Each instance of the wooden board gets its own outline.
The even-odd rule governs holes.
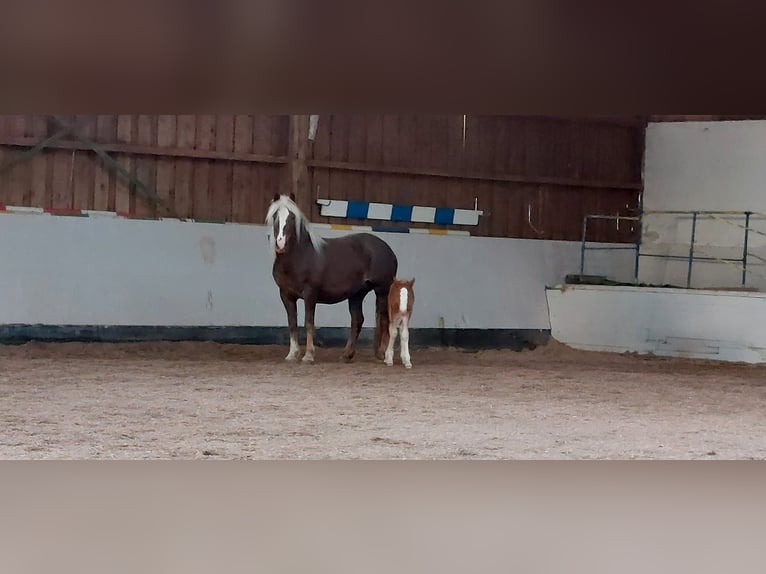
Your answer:
[[[191,218],[193,214],[193,204],[192,185],[194,160],[184,158],[175,161],[174,198],[174,206],[177,216],[183,218]],[[193,149],[196,138],[196,119],[194,115],[179,115],[176,120],[177,126],[177,145],[182,148]]]
[[[244,164],[235,164],[232,168],[232,211],[231,220],[241,222],[255,222],[254,203],[254,197],[257,181],[256,177],[257,167],[252,165]],[[234,121],[233,148],[235,152],[250,153],[253,149],[253,117],[248,115],[236,115]]]
[[[211,185],[209,194],[212,205],[210,213],[213,220],[222,221],[232,221],[232,163],[225,160],[213,161],[211,179]],[[234,115],[218,115],[216,119],[215,146],[216,151],[231,153],[234,148]]]
[[[486,214],[475,227],[451,227],[489,236],[579,240],[584,213],[634,214],[642,188],[641,167],[645,134],[643,123],[632,120],[527,116],[467,115],[464,141],[463,114],[321,114],[315,141],[308,144],[307,157],[311,220],[328,223],[330,219],[320,217],[315,198],[356,199],[375,202],[472,208],[476,197]],[[289,158],[291,142],[290,115],[248,115],[106,115],[78,117],[79,128],[173,205],[178,217],[261,223],[273,194],[290,192],[294,177]],[[113,174],[79,140],[68,138],[54,143],[49,149],[0,180],[3,201],[39,206],[95,208],[152,216],[156,213],[145,200],[130,193],[128,181]],[[55,127],[44,115],[12,116],[0,116],[0,154],[5,158],[53,134]],[[591,239],[605,241],[634,241],[639,226],[594,223]]]
[[[132,195],[130,183],[124,176],[117,175],[115,185],[115,210],[120,213],[131,213],[131,207],[134,203],[131,199]],[[130,115],[119,115],[117,119],[117,138],[119,142],[130,144],[134,141],[134,116]],[[132,157],[123,155],[118,155],[117,160],[122,167],[130,173],[134,173],[134,161]]]
[[[175,199],[175,163],[172,159],[166,158],[162,158],[157,161],[156,166],[156,185],[155,190],[158,196],[174,209]],[[162,148],[171,148],[176,147],[177,141],[177,116],[173,115],[159,115],[157,119],[157,147]]]

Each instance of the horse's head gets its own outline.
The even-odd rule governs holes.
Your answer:
[[[278,254],[284,254],[296,244],[298,233],[295,204],[294,202],[295,198],[293,194],[287,195],[275,194],[270,207],[267,222],[271,224],[271,234],[274,251]]]
[[[295,202],[295,194],[283,195],[275,194],[266,216],[266,224],[271,226],[270,239],[273,250],[278,255],[289,253],[301,241],[307,238],[317,251],[321,246],[322,240],[311,229],[307,221]]]

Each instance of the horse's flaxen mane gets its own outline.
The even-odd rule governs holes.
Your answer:
[[[296,238],[299,239],[304,228],[314,248],[318,253],[324,244],[325,240],[317,234],[306,217],[301,211],[295,202],[288,195],[282,195],[270,205],[265,219],[265,223],[273,228],[274,221],[281,209],[285,209],[294,215],[296,231]],[[270,244],[273,252],[277,243],[272,230],[269,235]]]

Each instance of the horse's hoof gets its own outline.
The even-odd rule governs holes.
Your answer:
[[[305,355],[302,360],[303,363],[310,363],[308,364],[314,363],[314,359],[313,355]]]
[[[352,355],[345,355],[345,354],[340,356],[339,360],[342,362],[346,363],[350,363],[354,361],[354,356]]]
[[[408,363],[404,364],[404,365],[406,369],[410,369],[412,368],[412,364],[411,363]]]
[[[288,355],[285,357],[285,361],[288,362],[293,362],[297,361],[298,357],[298,356],[294,354],[292,355]]]
[[[393,365],[393,361],[384,361],[387,366],[392,367]]]

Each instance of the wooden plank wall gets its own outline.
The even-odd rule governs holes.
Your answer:
[[[320,119],[312,158],[314,198],[349,199],[472,209],[476,200],[485,214],[477,227],[463,227],[475,234],[484,236],[580,240],[584,214],[635,215],[642,187],[643,124],[637,121],[590,121],[533,117],[434,115],[322,115]],[[634,240],[637,226],[623,221],[618,229],[616,223],[597,222],[588,238],[621,242]],[[312,215],[313,221],[323,221],[315,204]]]
[[[98,143],[125,168],[145,183],[167,202],[179,217],[218,221],[261,222],[274,191],[287,191],[283,174],[287,159],[288,116],[217,115],[90,115],[65,118],[69,122],[76,122],[77,132]],[[0,175],[0,203],[60,209],[90,209],[121,212],[140,217],[154,217],[158,212],[151,203],[131,192],[128,180],[110,171],[96,155],[75,139],[69,137],[60,141],[30,162],[25,162]],[[0,164],[57,131],[57,127],[42,116],[0,116]]]
[[[485,214],[478,227],[463,227],[478,236],[580,240],[583,214],[594,213],[630,215],[636,212],[642,187],[643,123],[635,120],[456,115],[321,114],[316,139],[309,145],[307,162],[312,221],[330,222],[318,214],[317,197],[467,208],[472,209],[476,200]],[[261,223],[273,193],[290,191],[290,116],[280,115],[91,115],[68,117],[79,133],[101,144],[107,152],[169,203],[179,217]],[[131,192],[129,182],[109,171],[94,153],[70,137],[38,156],[0,175],[0,204],[116,211],[149,217],[157,215],[151,204]],[[44,116],[6,116],[0,116],[0,164],[55,132],[57,127]],[[634,240],[637,226],[604,222],[594,227],[588,239],[625,242]]]

